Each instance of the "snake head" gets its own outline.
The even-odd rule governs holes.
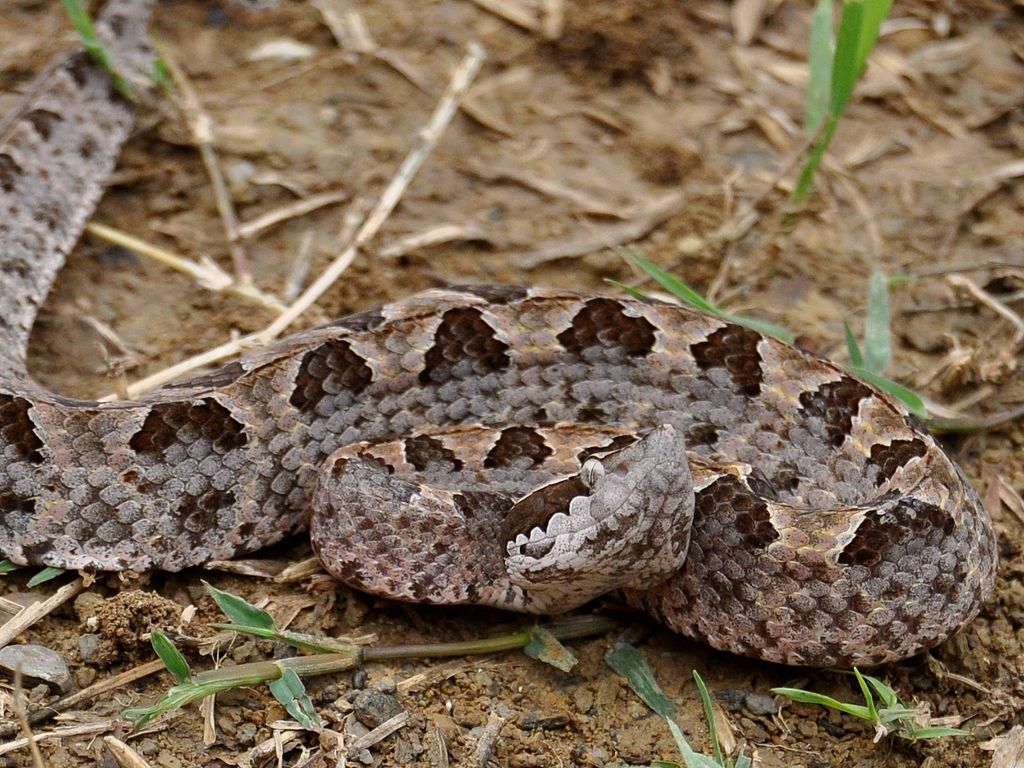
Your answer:
[[[578,474],[543,487],[517,502],[510,511],[505,531],[506,545],[505,565],[509,581],[524,592],[528,610],[540,613],[566,611],[607,592],[624,587],[642,589],[659,583],[677,571],[685,560],[694,508],[693,484],[682,438],[674,428],[665,424],[624,448],[615,447],[586,459]]]

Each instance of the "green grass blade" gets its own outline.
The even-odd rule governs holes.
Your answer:
[[[844,113],[857,81],[862,73],[863,62],[859,60],[859,56],[864,10],[864,0],[844,0],[836,42],[831,84],[832,88],[829,109],[831,115],[839,119]]]
[[[863,679],[872,687],[885,707],[889,708],[897,706],[899,702],[896,692],[890,687],[877,678],[866,674],[862,674]]]
[[[927,727],[910,731],[909,736],[912,740],[927,739],[931,739],[949,736],[972,736],[970,732],[961,729],[946,727]]]
[[[665,717],[667,723],[682,757],[686,768],[722,768],[723,764],[710,757],[697,752],[690,746],[678,724],[671,718]]]
[[[4,558],[0,563],[0,575],[4,575],[12,572],[18,569],[21,566],[15,565],[10,559]]]
[[[47,567],[42,569],[28,580],[27,587],[32,588],[52,580],[60,576],[66,572],[65,569],[54,567]]]
[[[842,702],[826,695],[794,688],[779,687],[770,689],[773,694],[784,695],[797,702],[815,704],[826,707],[866,720],[872,721],[868,708],[863,705],[858,705]]]
[[[824,157],[838,126],[838,118],[833,115],[828,114],[825,125],[817,142],[813,148],[803,168],[799,179],[790,198],[790,204],[794,206],[799,205],[806,198],[810,191],[814,176]]]
[[[705,684],[697,670],[693,670],[693,676],[698,689],[709,730],[709,734],[712,744],[715,761],[720,765],[725,765],[719,739],[710,695]]]
[[[794,333],[783,327],[755,318],[747,316],[724,312],[719,315],[725,319],[763,334],[771,336],[790,344],[794,342],[796,337]]]
[[[660,689],[649,666],[641,655],[633,646],[623,643],[614,646],[605,656],[605,661],[615,672],[624,677],[631,688],[652,710],[668,719],[673,719],[676,714],[676,708]]]
[[[928,420],[927,410],[920,396],[910,389],[863,367],[851,366],[850,370],[863,379],[901,401],[915,416],[924,421]]]
[[[682,281],[633,251],[627,249],[628,255],[637,266],[682,303],[691,308],[714,315],[764,334],[773,336],[791,344],[795,339],[795,334],[782,327],[754,318],[729,313],[708,301],[698,292]],[[650,298],[641,291],[613,280],[608,280],[609,283],[624,290],[634,297],[646,300]]]
[[[647,301],[651,300],[650,296],[642,291],[633,287],[612,279],[606,278],[605,281],[609,284],[622,290],[631,296],[635,298]]]
[[[862,365],[875,373],[882,374],[892,366],[891,321],[890,317],[888,279],[884,271],[877,269],[872,274],[869,284],[867,317],[865,323],[864,358]]]
[[[698,310],[717,315],[721,313],[719,309],[708,301],[699,293],[673,275],[633,251],[628,250],[629,256],[638,267],[653,279],[664,289],[685,304]]]
[[[857,62],[862,73],[869,56],[876,45],[881,26],[891,9],[892,0],[863,0],[863,8],[860,33],[857,50]]]
[[[868,712],[870,721],[874,723],[881,722],[874,701],[874,697],[871,690],[858,669],[854,667],[853,672],[863,695]]]
[[[130,99],[132,95],[131,87],[127,82],[117,71],[112,58],[110,54],[97,37],[92,19],[79,0],[61,0],[67,15],[78,33],[81,45],[85,50],[108,74],[115,89],[124,97]]]
[[[832,0],[819,0],[812,15],[809,45],[809,79],[807,92],[804,130],[807,137],[812,137],[817,133],[828,110],[831,94],[832,65],[834,53]]]
[[[151,643],[154,650],[172,676],[180,682],[185,682],[191,678],[191,672],[188,662],[170,639],[164,633],[154,630],[151,634]]]
[[[311,701],[299,676],[292,669],[285,669],[281,677],[268,683],[270,690],[275,697],[285,708],[288,712],[303,728],[313,731],[322,731],[322,722]]]
[[[223,613],[229,617],[233,623],[248,627],[255,627],[270,631],[277,631],[272,618],[269,614],[237,596],[206,583],[206,589]]]
[[[853,332],[848,323],[844,322],[844,335],[851,366],[855,368],[865,368],[863,356],[859,345]]]

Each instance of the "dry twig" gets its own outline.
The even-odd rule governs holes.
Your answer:
[[[241,244],[238,228],[238,220],[223,177],[217,155],[213,147],[214,137],[211,118],[203,109],[196,93],[184,72],[167,50],[159,50],[160,54],[177,86],[181,97],[179,103],[193,139],[205,166],[210,179],[216,203],[223,225],[233,264],[236,280],[240,287],[250,289],[253,285],[252,270]]]
[[[284,305],[276,298],[259,290],[254,284],[243,285],[235,280],[210,259],[205,258],[199,263],[172,253],[107,225],[92,222],[86,225],[87,232],[106,241],[128,249],[187,275],[203,288],[210,291],[227,293],[268,308],[276,312],[283,311]]]
[[[18,635],[79,593],[84,587],[83,578],[79,578],[61,587],[52,595],[44,600],[38,601],[26,607],[15,616],[0,627],[0,649],[14,640]]]

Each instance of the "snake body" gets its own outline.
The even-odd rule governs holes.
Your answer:
[[[430,291],[293,336],[204,376],[162,388],[136,401],[97,403],[66,399],[35,384],[24,367],[27,339],[39,306],[94,205],[131,123],[130,109],[111,89],[108,77],[80,53],[68,54],[37,79],[25,100],[0,125],[0,551],[15,562],[101,570],[179,569],[260,549],[313,523],[314,547],[331,571],[357,588],[400,599],[438,603],[476,602],[535,612],[559,611],[614,589],[673,629],[722,649],[781,663],[812,665],[877,664],[933,647],[972,619],[993,589],[997,556],[990,520],[966,477],[901,404],[842,368],[747,328],[674,305],[554,290],[502,286]],[[113,2],[101,25],[124,60],[144,61],[149,2]]]

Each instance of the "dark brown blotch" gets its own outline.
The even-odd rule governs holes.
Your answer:
[[[29,123],[44,142],[49,140],[52,134],[54,125],[60,121],[60,115],[49,110],[38,108],[28,112],[24,115],[24,119]]]
[[[209,536],[210,532],[219,530],[218,519],[218,511],[233,506],[236,502],[236,495],[230,490],[221,491],[212,489],[197,496],[185,495],[178,504],[177,513],[182,530],[195,534]]]
[[[878,467],[879,471],[875,481],[878,486],[889,480],[904,466],[912,459],[923,457],[927,452],[927,448],[924,442],[916,437],[910,440],[900,439],[894,440],[888,445],[876,444],[871,447],[870,454],[870,462]]]
[[[525,458],[530,460],[531,466],[535,467],[541,464],[553,454],[553,450],[548,446],[541,434],[531,427],[519,426],[504,429],[498,439],[485,457],[484,468],[501,468],[513,466],[519,460]]]
[[[484,491],[467,491],[455,494],[452,499],[460,512],[467,520],[482,516],[484,520],[489,520],[506,518],[509,511],[513,506],[513,500],[506,495]]]
[[[36,206],[32,212],[32,217],[34,221],[40,224],[48,230],[52,231],[57,229],[65,214],[61,205],[52,201],[45,201]]]
[[[304,413],[315,410],[317,405],[326,398],[332,397],[342,391],[359,394],[373,381],[373,371],[364,359],[344,339],[325,343],[303,354],[295,380],[295,387],[289,400],[290,404]]]
[[[0,511],[4,516],[17,514],[20,515],[34,515],[36,511],[36,500],[31,497],[22,496],[11,491],[0,491]]]
[[[23,171],[22,167],[8,154],[4,153],[0,153],[0,191],[7,193],[12,193],[15,187],[17,178],[22,175]]]
[[[582,309],[574,316],[570,327],[559,334],[557,338],[566,351],[575,356],[594,361],[624,362],[630,358],[647,355],[654,347],[656,339],[654,326],[644,317],[637,317],[627,314],[621,302],[606,298],[596,298],[587,301]]]
[[[92,65],[92,61],[88,55],[83,51],[78,51],[72,55],[67,65],[67,71],[76,85],[80,89],[86,85],[89,77],[93,70]]]
[[[770,512],[765,501],[733,475],[725,474],[697,493],[693,526],[697,527],[699,521],[708,516],[732,515],[734,528],[742,537],[744,550],[753,553],[765,548],[780,537],[770,518]]]
[[[486,322],[480,310],[472,307],[450,309],[445,312],[434,336],[434,344],[425,354],[425,365],[419,376],[421,384],[443,384],[450,380],[496,372],[508,368],[511,362],[508,353],[508,345],[497,338],[495,329]]]
[[[903,548],[908,541],[919,540],[927,547],[939,547],[943,539],[953,534],[956,524],[952,517],[935,505],[908,497],[868,510],[864,515],[854,537],[839,555],[839,563],[846,565],[858,565],[870,568],[885,560],[891,560],[890,553],[894,550]]]
[[[861,401],[873,395],[872,391],[864,384],[848,376],[844,376],[838,380],[821,385],[817,390],[802,393],[799,398],[803,410],[808,416],[820,418],[824,425],[827,437],[835,447],[841,446],[851,431],[853,420],[858,414]]]
[[[712,447],[718,442],[719,436],[718,428],[711,424],[702,422],[694,424],[687,429],[685,436],[685,443],[686,447],[705,446]]]
[[[183,440],[204,440],[210,443],[214,451],[222,455],[245,446],[248,440],[242,424],[236,420],[224,406],[213,400],[202,400],[197,403],[169,403],[153,405],[140,428],[129,440],[129,446],[138,453],[159,458],[174,444]]]
[[[6,153],[0,152],[0,192],[9,193],[14,193],[18,179],[23,175],[24,169],[15,160],[12,156]],[[11,213],[18,213],[17,203],[11,198],[7,207],[7,211]]]
[[[44,443],[35,430],[35,426],[30,413],[31,403],[24,398],[0,394],[0,450],[7,444],[14,448],[18,457],[37,465],[44,461],[42,450]]]
[[[463,469],[463,462],[456,457],[453,451],[448,448],[440,441],[428,435],[420,435],[404,439],[405,459],[418,471],[424,471],[432,466],[437,469],[446,469],[457,472]]]
[[[762,338],[761,334],[742,326],[730,324],[722,327],[713,332],[703,341],[693,345],[691,349],[695,362],[703,370],[715,367],[722,367],[727,370],[738,391],[749,396],[759,395],[763,378],[762,361],[758,346]]]

